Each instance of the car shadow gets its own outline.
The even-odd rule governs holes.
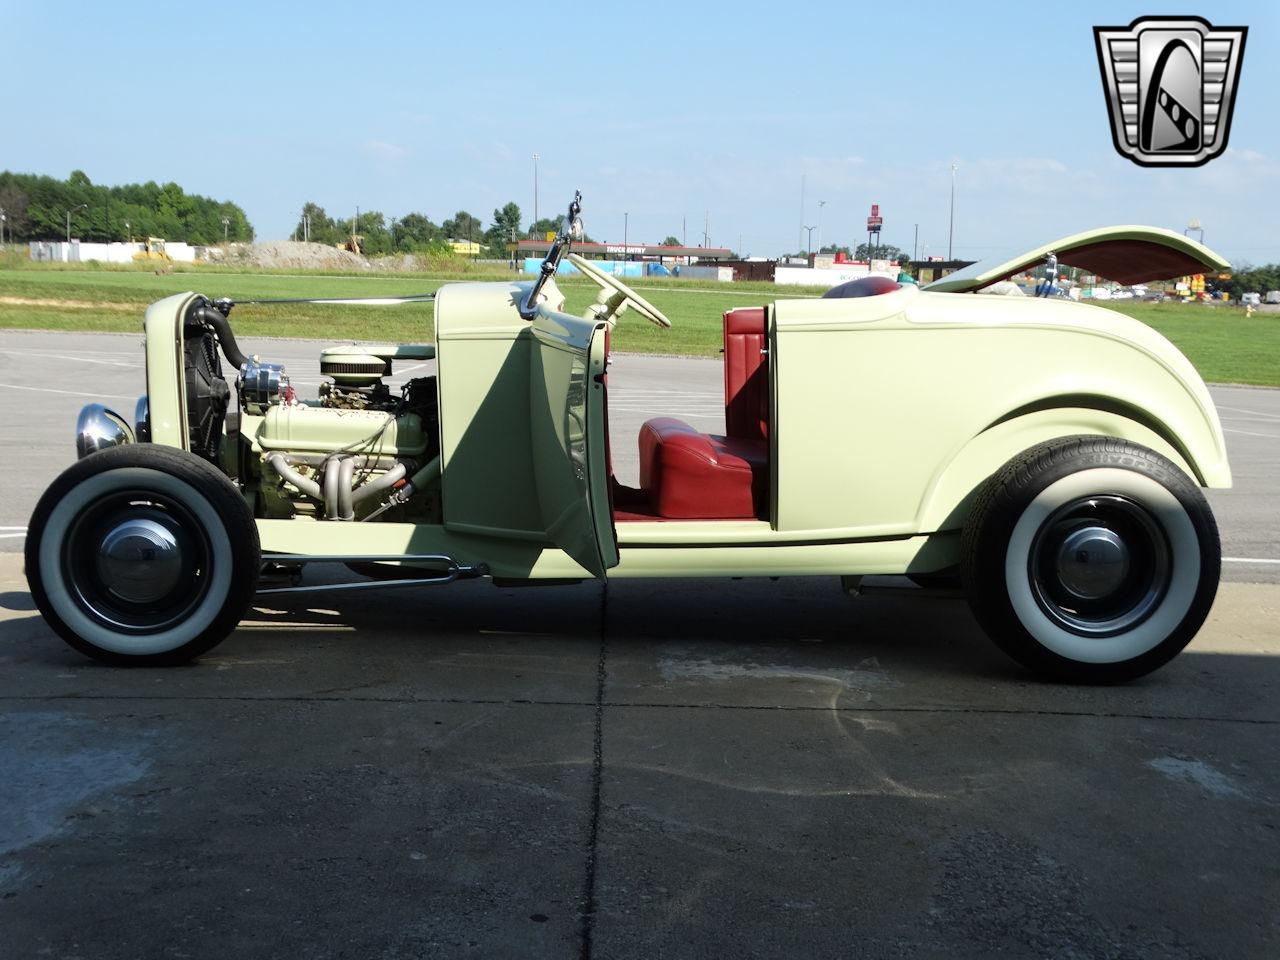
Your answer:
[[[890,671],[902,681],[946,680],[1056,689],[1063,685],[1039,680],[1000,652],[975,622],[964,600],[923,595],[910,589],[883,595],[847,597],[830,576],[777,580],[635,580],[547,587],[499,589],[486,582],[331,593],[260,595],[233,636],[205,659],[229,655],[270,659],[326,656],[326,644],[336,637],[383,662],[405,658],[421,665],[421,655],[454,654],[482,658],[497,649],[596,663],[603,639],[609,674],[639,686],[691,668],[748,677],[785,673],[820,676],[849,670]],[[1219,683],[1239,684],[1243,701],[1252,702],[1251,690],[1280,691],[1280,656],[1225,654],[1193,646],[1166,667],[1125,687],[1159,689],[1170,683],[1208,690]],[[11,614],[0,621],[0,655],[12,669],[21,663],[60,668],[93,663],[67,647],[41,619],[27,591],[0,593],[0,607]],[[308,665],[323,673],[323,661]]]
[[[28,591],[8,591],[0,593],[0,610],[20,611],[24,612],[37,610],[33,599]]]

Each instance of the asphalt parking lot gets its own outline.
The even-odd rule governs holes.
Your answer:
[[[1,458],[7,492],[0,520],[0,790],[0,941],[10,957],[722,957],[1276,957],[1280,948],[1280,576],[1279,556],[1280,391],[1215,387],[1238,486],[1212,494],[1229,562],[1214,613],[1189,650],[1157,674],[1121,688],[1066,687],[1033,682],[989,644],[958,600],[875,595],[849,600],[830,579],[620,582],[504,591],[482,582],[382,595],[273,597],[199,665],[173,670],[112,670],[84,660],[55,639],[34,611],[20,569],[21,530],[43,484],[71,459],[75,410],[94,397],[130,410],[143,381],[139,337],[0,333]],[[617,467],[625,480],[635,461],[622,442],[646,417],[668,412],[710,429],[720,418],[718,363],[618,357],[610,383]],[[289,364],[299,385],[314,388],[317,344],[268,340],[247,347]]]

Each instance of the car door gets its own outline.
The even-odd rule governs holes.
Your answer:
[[[549,539],[596,577],[604,577],[607,569],[618,564],[617,540],[613,525],[607,461],[607,426],[605,373],[607,325],[542,308],[531,323],[530,422],[533,471],[543,525]]]

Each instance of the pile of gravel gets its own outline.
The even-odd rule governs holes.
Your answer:
[[[256,244],[232,244],[224,248],[221,262],[265,269],[336,270],[350,271],[371,269],[370,262],[363,257],[326,244],[288,241],[272,241]]]

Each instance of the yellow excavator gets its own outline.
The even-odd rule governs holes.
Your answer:
[[[172,262],[172,257],[165,251],[165,238],[147,237],[144,242],[144,248],[133,255],[134,261],[157,261]]]
[[[352,235],[342,241],[337,242],[333,245],[338,249],[346,250],[359,255],[364,255],[364,236],[352,233]]]

